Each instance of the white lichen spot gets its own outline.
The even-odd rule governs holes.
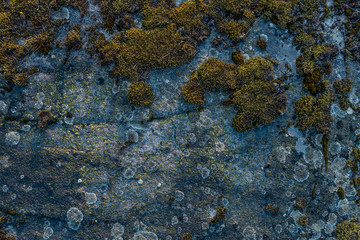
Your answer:
[[[123,225],[119,223],[114,223],[111,229],[111,237],[113,237],[113,239],[117,240],[121,240],[122,238],[122,234],[123,236],[124,232],[125,229]]]
[[[77,208],[75,207],[71,207],[67,212],[67,219],[68,227],[73,230],[78,230],[80,226],[82,221],[83,221],[83,215],[81,211]]]
[[[177,191],[179,190],[175,191],[175,200],[180,202],[181,201],[184,199],[184,193],[181,191]]]
[[[85,192],[85,200],[88,205],[91,205],[96,203],[97,201],[97,197],[95,193],[93,193]]]
[[[225,150],[225,144],[223,142],[219,141],[218,140],[215,144],[215,149],[217,152],[221,152]]]
[[[201,169],[201,175],[203,179],[207,179],[205,178],[209,177],[210,173],[210,170],[208,168],[204,167]]]
[[[303,182],[308,179],[309,175],[308,167],[306,165],[299,163],[297,163],[294,169],[294,179],[299,182]]]
[[[20,140],[20,134],[18,132],[14,131],[12,131],[8,132],[5,136],[5,142],[8,146],[9,145],[13,146],[18,144]]]
[[[48,227],[44,227],[43,239],[48,239],[52,236],[54,232],[52,228],[47,226]]]
[[[249,240],[257,239],[256,238],[256,231],[253,227],[249,226],[247,226],[243,231],[243,233],[244,239]]]
[[[134,177],[136,170],[137,169],[129,167],[123,172],[123,176],[127,179],[130,179]]]

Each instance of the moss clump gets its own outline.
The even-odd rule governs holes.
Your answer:
[[[209,220],[211,224],[215,224],[220,222],[224,220],[226,211],[226,208],[218,207],[216,207],[217,212],[215,216],[214,216]]]
[[[307,95],[298,100],[295,104],[295,110],[297,118],[297,124],[300,129],[304,130],[312,127],[316,129],[317,131],[325,133],[329,132],[330,125],[333,120],[330,115],[330,105],[333,99],[333,94],[329,91],[324,93],[319,96],[315,97]]]
[[[127,77],[132,79],[138,77],[138,72],[148,70],[152,68],[165,68],[178,66],[192,59],[196,52],[195,44],[188,40],[184,40],[182,36],[171,26],[167,27],[151,30],[142,30],[138,28],[132,28],[116,35],[110,42],[100,49],[101,57],[105,63],[108,62],[114,62],[115,66],[112,71],[113,76],[118,76]]]
[[[295,45],[298,45],[300,47],[306,47],[313,46],[315,43],[315,41],[313,37],[309,34],[308,33],[301,30],[300,33],[295,36],[293,41]]]
[[[265,125],[271,122],[283,112],[285,111],[286,105],[286,97],[284,93],[284,88],[280,84],[275,81],[266,82],[257,80],[241,85],[239,89],[231,97],[233,104],[238,107],[238,114],[234,117],[232,125],[236,131],[243,132],[261,125]]]
[[[256,81],[261,81],[265,82],[271,80],[273,80],[273,62],[265,58],[261,57],[254,57],[249,59],[246,63],[238,67],[236,70],[237,85],[239,86],[246,83],[250,83]]]
[[[348,94],[350,91],[352,87],[353,82],[351,79],[347,78],[343,79],[339,79],[335,81],[333,85],[336,96],[339,102],[340,108],[345,111],[346,110],[350,107],[351,107],[351,104],[348,98]]]
[[[301,216],[301,218],[300,216],[296,222],[298,225],[304,227],[305,229],[308,223],[308,217],[306,216]]]
[[[232,60],[235,64],[240,65],[244,64],[245,63],[245,59],[244,55],[240,52],[232,52]]]
[[[322,79],[322,74],[319,69],[315,69],[312,73],[302,75],[304,76],[304,77],[303,81],[305,89],[309,90],[310,93],[314,95],[316,95],[323,92],[328,88],[329,84],[327,80]]]
[[[294,207],[297,209],[302,210],[304,210],[306,208],[307,204],[307,203],[306,199],[305,199],[301,197],[300,197],[296,199]]]
[[[334,82],[333,86],[336,94],[344,95],[348,93],[351,90],[353,83],[352,79],[346,78],[345,79],[337,80]]]
[[[337,195],[338,195],[340,199],[344,199],[345,197],[345,193],[343,188],[341,187],[339,187],[337,191]]]
[[[197,71],[198,78],[205,88],[209,90],[221,89],[226,90],[235,88],[235,74],[234,76],[235,65],[233,64],[224,62],[218,59],[211,58],[204,62],[201,63]]]
[[[127,94],[129,102],[133,105],[140,106],[146,106],[151,104],[154,96],[151,88],[148,84],[143,81],[135,81],[130,84],[129,90],[128,88]]]
[[[30,51],[31,52],[40,51],[42,54],[47,55],[48,53],[52,48],[52,44],[54,40],[54,32],[43,32],[31,37],[26,40],[25,45]]]
[[[185,233],[182,238],[182,240],[191,240],[192,239],[192,235],[189,233]]]
[[[259,37],[257,40],[257,44],[259,48],[263,51],[265,51],[267,47],[267,43],[263,38]]]
[[[37,123],[38,128],[43,129],[47,128],[49,124],[52,120],[52,115],[50,111],[48,110],[43,110],[39,113],[38,118],[38,125]]]
[[[278,213],[280,209],[279,208],[279,207],[272,204],[266,204],[265,209],[267,211],[273,214],[274,214]]]
[[[82,38],[80,35],[80,27],[79,25],[75,25],[72,30],[68,33],[65,40],[64,41],[64,45],[66,46],[67,50],[73,50],[71,49],[77,50],[81,49],[82,45],[83,45]]]
[[[360,161],[360,148],[355,148],[353,149],[351,154],[354,159],[354,160],[359,161]]]
[[[339,224],[338,224],[335,230],[336,239],[339,240],[353,240],[360,239],[360,226],[359,222],[343,222]]]
[[[220,33],[225,34],[226,34],[227,38],[234,42],[237,42],[244,38],[250,29],[251,25],[249,21],[244,20],[239,22],[234,20],[224,20],[217,25],[217,29]]]
[[[26,51],[24,46],[15,43],[9,40],[5,39],[0,44],[0,72],[6,80],[12,82],[17,85],[21,85],[22,86],[26,84],[28,79],[31,75],[30,69],[20,69],[18,65],[21,65],[21,61],[26,55]]]
[[[199,1],[195,1],[183,2],[180,6],[173,9],[170,14],[170,18],[173,23],[175,23],[178,28],[183,28],[186,32],[190,34],[192,32],[197,32],[197,34],[201,34],[201,31],[205,29],[206,27],[204,22],[206,17],[205,10],[206,12],[207,5],[205,4],[200,0]]]
[[[282,29],[286,28],[288,24],[292,21],[292,17],[291,14],[294,1],[271,0],[261,0],[259,5],[262,5],[264,10],[264,17],[267,19],[272,21],[278,25]]]
[[[169,15],[169,11],[165,6],[161,5],[157,7],[153,7],[148,5],[147,4],[142,11],[142,17],[143,15],[142,24],[145,29],[153,29],[166,26],[170,23]]]
[[[191,78],[189,82],[183,85],[182,90],[183,95],[185,100],[189,103],[194,104],[203,104],[205,100],[205,91],[201,83],[197,81],[197,76],[196,72],[194,72],[191,74]]]
[[[3,240],[16,240],[16,237],[14,235],[8,234],[7,233],[5,230],[0,228],[0,239]]]

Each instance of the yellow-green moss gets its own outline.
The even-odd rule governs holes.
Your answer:
[[[280,209],[278,206],[271,204],[266,204],[265,209],[266,211],[271,213],[274,214],[278,213]]]
[[[330,115],[330,105],[333,99],[332,93],[328,91],[316,97],[313,97],[309,95],[304,96],[295,103],[295,107],[298,127],[302,130],[304,130],[312,127],[321,132],[327,133],[329,131],[330,125],[333,120]]]
[[[273,21],[275,23],[281,28],[283,29],[287,27],[287,25],[291,22],[292,18],[291,14],[294,1],[269,0],[261,0],[260,3],[264,10],[264,17],[269,20]]]
[[[188,1],[190,2],[183,2],[179,7],[175,8],[171,11],[170,17],[171,21],[175,23],[178,28],[182,28],[189,33],[192,33],[193,31],[198,32],[204,29],[205,28],[204,19],[206,15],[205,16],[205,12],[207,7],[201,0],[197,2],[199,3]]]
[[[148,84],[143,81],[134,81],[133,83],[132,81],[127,92],[127,96],[129,101],[132,105],[141,106],[146,106],[151,104],[154,96],[151,88]]]
[[[353,84],[353,82],[350,78],[347,78],[343,79],[339,79],[334,82],[333,86],[336,94],[339,94],[344,95],[348,93],[351,89]]]
[[[245,59],[244,55],[240,52],[232,52],[232,60],[235,64],[240,65],[244,63],[245,63]]]
[[[336,239],[339,240],[353,240],[360,239],[360,226],[359,222],[343,222],[338,224],[335,230]]]
[[[64,41],[64,44],[68,50],[73,50],[71,49],[78,50],[83,46],[82,38],[80,35],[80,27],[79,25],[75,25],[72,30],[68,33]]]
[[[264,125],[268,124],[278,117],[281,113],[285,111],[286,105],[286,97],[284,94],[284,88],[281,88],[279,84],[274,81],[269,81],[255,80],[241,85],[240,88],[230,97],[233,103],[239,110],[236,116],[234,117],[232,125],[236,131],[243,132],[256,127],[260,125]]]
[[[44,32],[37,34],[39,35],[32,36],[27,39],[25,43],[25,45],[31,52],[35,52],[37,50],[46,55],[52,49],[52,45],[54,40],[54,32],[50,32],[52,31],[48,32]]]
[[[360,161],[360,148],[354,148],[352,151],[351,156],[352,154],[352,156],[355,160]]]
[[[273,62],[265,58],[261,57],[254,57],[249,59],[246,63],[247,64],[240,65],[236,70],[237,85],[239,86],[239,85],[256,81],[263,81],[272,80],[273,78]]]
[[[190,81],[182,86],[182,91],[184,99],[189,103],[194,104],[203,104],[205,100],[205,92],[204,88],[200,82],[198,82],[197,76],[196,72],[193,72],[191,77]]]
[[[313,37],[309,34],[308,33],[301,30],[301,32],[295,36],[293,41],[294,43],[295,44],[302,47],[311,46],[313,46],[315,43],[315,41]]]
[[[156,7],[152,7],[148,5],[142,10],[142,17],[143,15],[142,21],[142,25],[143,25],[145,29],[154,29],[159,27],[163,27],[169,24],[170,23],[169,16],[169,10],[162,6]]]
[[[337,191],[337,195],[338,195],[340,199],[344,199],[346,196],[343,188],[341,187],[339,187]]]
[[[300,216],[296,222],[298,225],[304,227],[305,229],[308,223],[308,217],[306,216],[301,216],[301,218]]]
[[[298,197],[296,200],[294,205],[295,209],[302,210],[304,210],[306,208],[307,204],[307,203],[306,199],[302,198],[303,197]]]
[[[182,238],[182,240],[191,240],[192,239],[192,235],[189,233],[185,233]]]
[[[241,14],[251,5],[252,1],[250,0],[212,0],[211,3],[212,7],[216,9],[220,9],[226,12],[229,12],[235,15],[239,15]]]
[[[249,30],[251,26],[250,22],[246,20],[244,20],[239,22],[235,20],[223,20],[216,26],[218,31],[223,34],[226,34],[227,38],[234,42],[237,42],[244,38]]]
[[[257,44],[259,48],[263,51],[265,51],[267,47],[267,44],[265,40],[260,37],[257,39]]]
[[[114,62],[115,66],[112,71],[115,76],[121,76],[131,78],[135,78],[138,76],[138,72],[154,68],[165,68],[178,66],[192,59],[196,52],[195,46],[192,42],[184,40],[180,34],[174,30],[173,26],[163,27],[152,30],[142,30],[138,28],[132,28],[124,32],[118,34],[112,38],[111,42],[100,49],[102,55],[102,59],[106,62]]]
[[[316,95],[325,91],[327,91],[326,90],[330,84],[329,82],[322,78],[323,75],[319,69],[315,69],[313,72],[306,74],[302,75],[304,76],[303,82],[305,89],[309,90],[310,93],[314,95]]]
[[[198,78],[205,88],[209,90],[222,89],[226,90],[235,88],[235,65],[231,63],[227,63],[222,61],[218,59],[211,58],[201,63],[197,71]]]

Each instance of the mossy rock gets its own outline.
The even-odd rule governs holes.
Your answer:
[[[224,62],[218,59],[210,58],[204,62],[200,64],[200,65],[197,71],[199,81],[201,82],[206,89],[211,90],[220,89],[227,90],[235,88],[235,70],[236,66],[233,64]]]
[[[151,88],[146,82],[142,81],[135,81],[131,83],[129,88],[127,92],[128,99],[131,104],[137,106],[146,106],[151,104],[154,96]]]

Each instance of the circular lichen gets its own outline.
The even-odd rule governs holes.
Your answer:
[[[131,104],[137,106],[146,106],[151,104],[154,96],[151,88],[146,82],[142,81],[136,81],[131,83],[127,93],[128,99]]]
[[[360,226],[359,222],[343,222],[340,224],[338,224],[335,231],[336,237],[337,240],[358,240],[360,237]]]
[[[210,90],[221,89],[225,90],[230,89],[235,89],[235,80],[234,75],[235,65],[233,64],[224,62],[218,59],[211,58],[206,61],[200,64],[197,72],[198,76],[200,82],[202,82],[205,88]]]

